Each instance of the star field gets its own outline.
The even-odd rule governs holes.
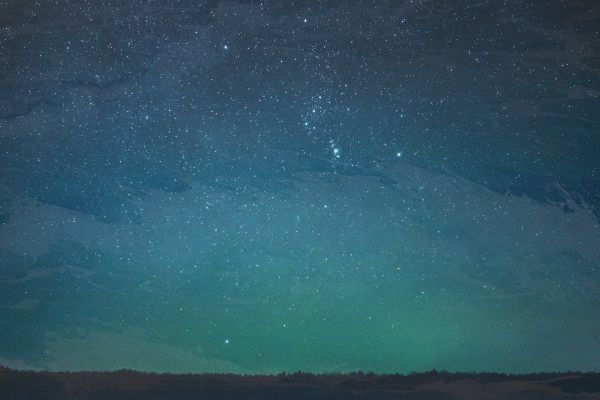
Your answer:
[[[599,30],[600,7],[592,1],[550,2],[386,1],[144,1],[29,0],[0,2],[0,365],[29,369],[76,370],[133,368],[143,371],[273,373],[284,370],[405,372],[427,370],[523,372],[550,370],[599,370],[600,347],[600,207]]]

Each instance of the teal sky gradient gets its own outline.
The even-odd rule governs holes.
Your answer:
[[[128,368],[146,371],[247,373],[364,371],[405,373],[425,370],[523,372],[570,370],[600,371],[600,176],[598,32],[587,21],[600,15],[598,6],[585,1],[488,4],[381,1],[369,8],[365,2],[317,2],[310,6],[285,2],[169,2],[168,7],[142,1],[93,5],[77,1],[58,7],[18,3],[1,6],[0,61],[0,364],[17,368],[57,370],[109,370]]]

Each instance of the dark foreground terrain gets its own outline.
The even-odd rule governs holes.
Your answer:
[[[58,373],[17,371],[0,367],[0,400],[33,399],[212,399],[416,399],[420,400],[431,399],[600,399],[600,374],[566,373],[517,375],[449,373],[434,371],[410,375],[342,374],[317,375],[300,373],[270,376],[146,374],[133,371]]]

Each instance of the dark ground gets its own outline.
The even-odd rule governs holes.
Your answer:
[[[301,373],[266,376],[247,376],[224,374],[182,375],[168,374],[147,374],[133,371],[58,373],[19,371],[0,368],[0,400],[41,399],[248,399],[479,399],[600,399],[600,374],[579,373],[575,372],[514,375],[487,373],[450,373],[434,371],[407,375],[386,375],[355,373],[318,375]]]

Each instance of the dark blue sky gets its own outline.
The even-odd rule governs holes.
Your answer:
[[[598,370],[600,269],[600,117],[599,6],[593,1],[444,1],[316,1],[312,2],[68,1],[9,1],[0,4],[0,326],[0,364],[41,369],[116,369],[254,372],[348,370],[405,371],[431,369],[521,371],[572,369]]]

